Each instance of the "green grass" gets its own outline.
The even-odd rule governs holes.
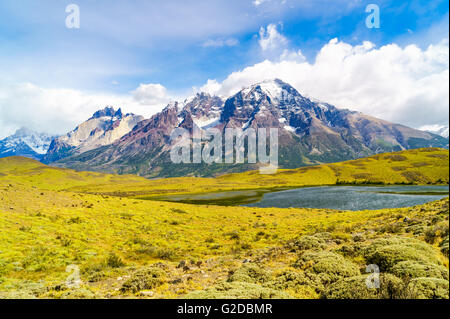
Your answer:
[[[410,183],[411,175],[401,174],[408,171],[418,178],[414,183],[448,184],[448,151],[437,149],[424,149],[390,154],[382,154],[362,160],[291,170],[281,170],[275,175],[264,176],[254,172],[227,175],[213,179],[197,178],[182,178],[159,180],[149,180],[135,176],[121,176],[53,168],[31,160],[15,157],[0,160],[0,298],[176,298],[180,297],[323,298],[347,297],[351,287],[358,289],[354,296],[377,298],[402,297],[438,298],[448,292],[448,226],[448,198],[416,207],[356,212],[319,209],[295,209],[232,207],[184,204],[135,199],[140,196],[194,193],[216,191],[254,189],[357,182]],[[387,288],[376,294],[369,293],[360,285],[366,265],[375,262],[381,266]],[[71,265],[78,267],[81,281],[79,288],[68,285],[66,268]],[[359,180],[355,174],[370,174]],[[427,278],[423,278],[423,269],[429,269]]]

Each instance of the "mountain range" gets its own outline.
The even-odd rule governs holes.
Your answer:
[[[42,160],[46,153],[52,141],[57,136],[51,136],[43,133],[39,133],[29,129],[23,127],[18,129],[14,134],[0,141],[0,158],[12,156],[22,156],[27,157],[38,160]]]
[[[66,157],[73,156],[105,145],[109,145],[133,129],[135,125],[145,118],[139,115],[129,114],[123,115],[121,109],[115,111],[113,107],[106,107],[105,109],[97,111],[92,117],[78,126],[72,131],[63,136],[54,139],[49,147],[47,154],[43,158],[43,163],[51,163]]]
[[[227,128],[279,128],[279,167],[289,168],[354,159],[384,152],[424,147],[448,147],[448,139],[435,134],[414,129],[353,111],[337,108],[331,104],[305,97],[290,85],[277,79],[258,83],[243,89],[234,95],[226,99],[204,93],[199,93],[181,103],[175,102],[171,103],[160,112],[148,119],[132,114],[123,115],[121,111],[108,107],[95,113],[91,118],[66,135],[53,140],[46,155],[42,158],[43,162],[57,166],[77,169],[125,174],[136,174],[147,177],[190,176],[211,176],[225,173],[243,171],[257,168],[258,164],[173,164],[170,159],[171,140],[170,135],[175,128],[181,127],[192,131],[195,126],[200,129],[215,128],[223,131]]]

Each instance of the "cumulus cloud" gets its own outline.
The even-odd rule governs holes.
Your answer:
[[[306,57],[303,54],[301,50],[295,51],[287,49],[284,49],[282,53],[279,58],[279,61],[296,61],[294,62],[302,63],[306,61]]]
[[[216,95],[222,88],[222,84],[217,81],[218,80],[213,80],[209,79],[206,84],[201,87],[198,89],[195,87],[193,88],[195,92],[196,91],[208,93],[212,95]]]
[[[72,129],[82,122],[86,120],[96,111],[107,106],[121,107],[124,112],[130,112],[148,117],[164,108],[167,97],[166,89],[162,86],[155,84],[141,85],[130,94],[122,95],[90,93],[72,89],[63,89],[43,88],[31,83],[13,84],[5,84],[0,81],[0,138],[6,137],[22,126],[42,132],[53,134],[63,134]]]
[[[260,38],[259,40],[259,44],[262,50],[265,51],[274,50],[285,47],[289,41],[283,35],[279,33],[277,29],[278,25],[276,24],[270,24],[265,28],[261,26],[259,33]]]
[[[167,92],[166,88],[160,84],[140,84],[138,88],[132,92],[134,100],[143,105],[147,105],[162,104],[167,103],[170,99]]]
[[[233,38],[228,38],[226,39],[220,38],[216,39],[210,39],[206,41],[201,45],[204,47],[227,47],[235,46],[239,44],[239,42],[237,39]]]
[[[302,94],[331,103],[339,107],[352,109],[384,119],[423,129],[433,125],[437,127],[448,126],[449,116],[449,40],[445,39],[424,49],[414,45],[402,47],[396,44],[392,44],[376,47],[372,42],[364,42],[359,45],[353,45],[333,39],[321,48],[313,62],[307,62],[301,51],[290,50],[285,47],[275,59],[268,59],[230,74],[222,82],[212,78],[197,90],[228,97],[245,87],[266,79],[279,78],[292,85]],[[149,117],[163,108],[172,97],[164,86],[154,83],[142,84],[128,94],[120,95],[85,92],[73,89],[45,88],[31,83],[11,84],[0,79],[0,138],[7,136],[22,126],[54,134],[63,134],[91,116],[95,111],[108,105],[123,108],[124,112],[131,112]],[[268,32],[269,26],[265,31],[266,38]]]
[[[292,51],[275,60],[266,60],[233,73],[221,82],[210,80],[205,86],[212,93],[229,97],[244,87],[266,79],[279,78],[293,85],[301,94],[319,99],[333,104],[339,107],[355,110],[391,121],[415,127],[434,124],[448,125],[449,89],[449,43],[447,38],[423,50],[413,44],[403,47],[393,44],[376,47],[372,42],[364,42],[359,45],[353,45],[334,39],[321,48],[313,64],[306,61],[299,51],[296,56]],[[270,46],[268,40],[265,46]]]

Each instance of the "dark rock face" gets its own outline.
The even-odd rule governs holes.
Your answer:
[[[279,80],[273,80],[259,83],[244,89],[224,101],[219,97],[201,93],[181,104],[175,103],[169,105],[161,112],[137,124],[133,130],[111,145],[89,151],[80,155],[70,157],[56,164],[79,169],[95,170],[120,173],[137,173],[147,177],[166,176],[208,176],[222,173],[255,169],[257,165],[245,164],[238,165],[174,164],[170,162],[169,153],[171,145],[170,134],[177,126],[192,131],[194,127],[202,129],[215,128],[223,131],[227,128],[255,129],[260,128],[279,128],[279,165],[284,168],[291,168],[310,164],[332,162],[353,159],[378,153],[425,146],[448,147],[448,140],[439,136],[382,120],[356,112],[339,109],[327,103],[312,100],[303,96],[290,85]],[[113,110],[107,108],[93,115],[112,114]]]
[[[224,101],[220,98],[216,96],[212,96],[206,93],[198,93],[195,97],[190,100],[185,101],[185,105],[180,114],[184,118],[187,114],[191,114],[192,117],[198,118],[205,117],[209,118],[215,116],[220,116],[223,107]]]
[[[116,111],[115,110],[113,107],[109,106],[103,109],[98,111],[93,114],[92,118],[111,117],[116,117],[119,119],[123,118],[122,117],[122,112],[120,108]]]

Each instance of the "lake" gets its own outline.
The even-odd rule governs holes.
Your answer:
[[[222,192],[181,195],[172,195],[156,198],[147,199],[196,204],[210,205],[260,207],[271,207],[288,208],[292,207],[305,208],[321,208],[343,210],[362,210],[369,209],[373,210],[387,208],[395,208],[413,206],[440,199],[449,195],[449,186],[425,186],[410,185],[406,186],[331,186],[307,187],[279,190],[270,190],[264,189]]]
[[[244,206],[257,207],[277,207],[284,208],[293,207],[316,208],[325,208],[343,210],[356,210],[394,208],[413,206],[440,199],[447,196],[449,190],[448,186],[385,186],[379,187],[367,186],[327,186],[323,187],[315,187],[294,189],[264,194],[260,201],[247,204]]]

